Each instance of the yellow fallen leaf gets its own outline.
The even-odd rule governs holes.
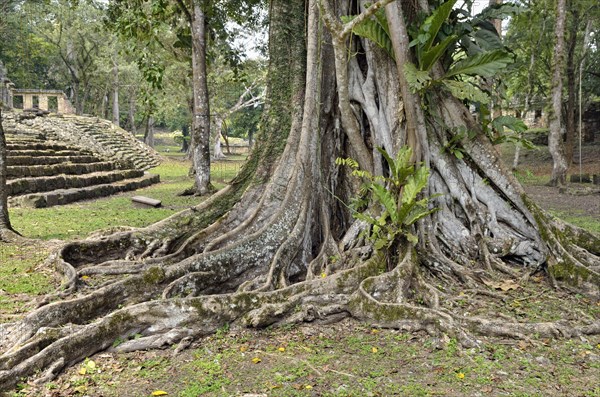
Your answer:
[[[285,348],[283,347],[279,347],[278,350],[280,352],[285,352]]]
[[[321,273],[321,278],[325,278],[326,277],[326,273],[324,272]]]
[[[372,334],[376,334],[380,332],[378,329],[372,329],[371,332]]]
[[[241,351],[239,352],[246,352],[248,349],[248,347],[244,345],[242,346],[241,346],[239,350]]]
[[[374,347],[372,347],[372,353],[377,353],[378,352],[378,348]]]
[[[85,363],[86,367],[91,370],[95,369],[96,367],[96,363],[92,360],[87,360]]]
[[[305,389],[311,389],[314,388],[310,385],[307,385],[306,384]]]
[[[80,278],[83,280],[88,280],[90,277],[86,275],[84,275]]]
[[[153,392],[150,394],[153,396],[163,396],[168,395],[168,393],[162,390],[157,390]]]
[[[86,375],[87,371],[86,367],[81,367],[78,372],[79,372],[80,375]]]
[[[465,374],[461,372],[460,372],[456,374],[456,377],[459,379],[463,379],[465,378]]]
[[[253,357],[255,358],[252,358],[252,362],[256,364],[260,363],[262,361],[261,358],[257,357]]]
[[[597,346],[598,349],[600,349],[600,342]]]

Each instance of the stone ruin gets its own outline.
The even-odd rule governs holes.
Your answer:
[[[6,187],[10,206],[46,207],[112,195],[117,193],[139,189],[159,182],[159,176],[150,174],[145,171],[160,164],[160,156],[154,150],[138,140],[130,133],[116,126],[109,121],[94,117],[76,116],[63,91],[43,90],[27,90],[15,89],[13,83],[6,77],[6,71],[0,60],[0,99],[4,108],[2,121],[7,141],[7,173],[8,179]],[[14,97],[22,96],[23,110],[14,109]],[[55,108],[48,102],[54,97]]]

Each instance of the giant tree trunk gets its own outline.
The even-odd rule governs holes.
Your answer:
[[[364,142],[384,142],[393,150],[409,141],[432,170],[426,192],[439,210],[414,228],[420,242],[413,247],[405,240],[390,254],[398,260],[390,265],[368,240],[358,237],[364,228],[338,200],[347,201],[358,192],[347,171],[335,167],[335,159],[352,151],[351,140],[342,129],[342,114],[336,93],[340,65],[327,31],[323,29],[316,0],[272,0],[270,10],[270,60],[265,119],[252,154],[237,178],[228,186],[199,205],[146,228],[67,244],[56,255],[55,265],[65,273],[64,289],[41,302],[42,306],[14,323],[0,325],[0,390],[11,388],[21,377],[40,371],[39,381],[49,380],[61,369],[111,346],[117,337],[125,341],[115,351],[157,348],[211,333],[223,325],[260,327],[306,321],[335,321],[350,315],[378,326],[446,333],[466,346],[477,346],[476,334],[521,338],[531,333],[543,338],[600,333],[600,321],[582,318],[568,322],[541,322],[499,318],[494,307],[484,308],[475,316],[452,310],[451,302],[464,289],[488,295],[483,281],[528,275],[536,269],[545,270],[553,281],[567,280],[582,292],[598,293],[600,239],[549,217],[526,197],[521,187],[502,164],[490,142],[463,103],[439,90],[426,105],[409,95],[405,79],[389,56],[365,40],[353,39],[358,59],[347,61],[349,92]],[[386,10],[398,61],[411,56],[401,4],[394,1]],[[465,157],[460,159],[442,149],[460,125],[478,134],[461,142]],[[349,4],[340,0],[332,8],[338,16]],[[93,278],[93,285],[80,281],[83,275]],[[365,11],[381,6],[378,1]],[[128,340],[135,333],[142,337]]]
[[[192,160],[194,168],[195,184],[194,189],[196,194],[203,195],[211,192],[213,188],[210,179],[210,117],[209,98],[207,80],[206,49],[207,39],[205,10],[209,2],[205,0],[191,0],[192,63],[193,81],[193,112],[191,141],[192,155]]]
[[[555,43],[554,52],[554,57],[552,67],[552,92],[551,97],[552,106],[549,115],[549,138],[548,145],[553,161],[553,166],[551,179],[548,185],[553,186],[562,186],[566,184],[566,176],[568,165],[566,160],[563,140],[562,135],[562,90],[563,86],[562,77],[562,70],[564,63],[564,37],[566,13],[565,4],[565,0],[557,0],[556,5]]]

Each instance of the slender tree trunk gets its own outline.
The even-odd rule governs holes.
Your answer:
[[[7,178],[7,148],[5,134],[2,124],[2,103],[0,100],[0,241],[6,239],[8,233],[13,231],[9,217],[8,206],[8,199],[6,186]]]
[[[151,147],[154,147],[154,117],[150,115],[148,115],[146,125],[145,136],[144,140],[145,144]]]
[[[118,127],[120,127],[120,121],[119,98],[119,73],[118,64],[116,58],[113,61],[113,93],[112,118],[112,122]]]
[[[192,18],[191,28],[192,36],[192,59],[193,81],[193,113],[191,141],[192,155],[192,160],[194,167],[195,187],[195,194],[204,195],[213,191],[210,179],[210,112],[207,78],[206,51],[206,20],[205,11],[209,4],[207,0],[192,0],[191,14]]]
[[[136,123],[135,119],[136,105],[136,92],[135,88],[130,88],[129,91],[129,100],[128,119],[130,128],[130,132],[135,136],[137,133]]]
[[[562,80],[562,70],[564,63],[564,38],[566,14],[566,9],[565,0],[556,0],[556,6],[557,12],[555,28],[555,40],[554,55],[552,67],[552,90],[551,99],[552,106],[549,115],[549,140],[548,145],[553,161],[553,166],[551,179],[548,186],[564,186],[566,183],[566,176],[568,165],[566,160],[562,134],[562,89],[563,85]]]
[[[569,0],[570,6],[572,10],[572,18],[568,41],[568,48],[566,62],[566,72],[568,97],[567,101],[566,122],[566,139],[565,146],[566,150],[565,155],[568,167],[572,164],[574,151],[576,131],[576,79],[575,50],[577,46],[578,30],[580,23],[579,12],[572,4],[572,0]]]

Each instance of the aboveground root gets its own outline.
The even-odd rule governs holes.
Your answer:
[[[387,272],[384,258],[377,254],[365,262],[357,262],[348,269],[278,289],[241,290],[217,295],[203,295],[201,287],[191,294],[162,298],[163,292],[176,278],[168,274],[181,274],[183,266],[176,270],[153,267],[140,275],[130,276],[121,281],[74,299],[50,304],[35,311],[18,323],[0,325],[3,353],[0,359],[0,390],[10,390],[21,378],[40,373],[39,381],[49,381],[64,368],[105,349],[125,351],[165,347],[209,334],[226,324],[257,327],[313,321],[330,322],[350,316],[370,322],[375,326],[397,328],[411,331],[422,330],[432,333],[443,333],[455,338],[465,346],[477,346],[476,335],[528,338],[532,336],[556,338],[600,333],[600,319],[589,317],[577,322],[556,321],[550,322],[529,322],[509,321],[507,315],[494,318],[453,310],[444,305],[454,291],[434,283],[436,279],[425,275],[426,269],[417,265],[415,250],[407,249],[395,268]],[[207,285],[218,272],[200,274],[195,283]],[[83,310],[89,315],[84,319],[78,319],[71,314]],[[115,347],[111,347],[116,340],[125,341]],[[501,296],[489,298],[501,302]],[[120,293],[123,299],[114,299]],[[487,287],[480,284],[482,292]],[[236,278],[231,272],[227,277]],[[128,293],[135,297],[129,300]]]

